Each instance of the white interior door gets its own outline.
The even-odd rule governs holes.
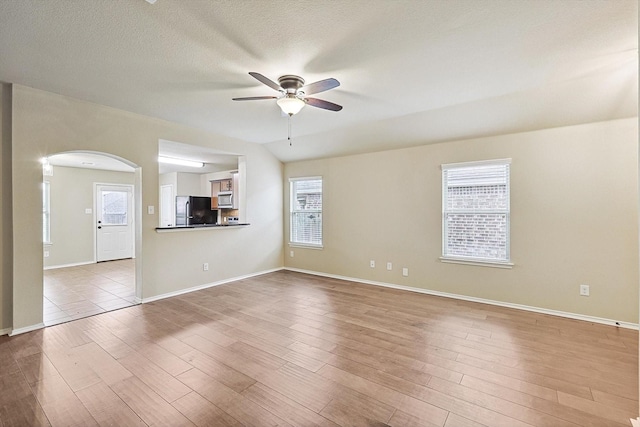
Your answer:
[[[133,228],[132,224],[133,212],[133,186],[105,185],[96,185],[96,258],[98,262],[118,259],[131,258],[133,254]]]
[[[175,223],[174,216],[175,218],[175,199],[173,189],[173,185],[169,184],[170,185],[161,185],[161,201],[160,199],[161,206],[161,222],[160,227],[172,227]]]

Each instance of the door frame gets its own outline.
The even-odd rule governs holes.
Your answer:
[[[93,222],[94,226],[93,231],[93,262],[97,264],[97,227],[96,229],[97,218],[98,186],[123,187],[127,188],[130,192],[132,198],[131,203],[131,208],[133,211],[133,215],[130,215],[131,223],[132,258],[136,260],[136,228],[137,208],[135,192],[135,185],[127,184],[117,184],[113,183],[93,182]],[[137,295],[137,283],[136,285],[136,297]]]
[[[164,187],[170,187],[171,191],[171,195],[170,199],[174,202],[168,206],[172,207],[170,217],[170,221],[174,227],[175,226],[176,218],[175,197],[176,197],[175,193],[175,189],[173,184],[160,184],[159,205],[159,219],[160,227],[166,227],[163,223],[162,218],[164,206],[164,201],[162,191]]]

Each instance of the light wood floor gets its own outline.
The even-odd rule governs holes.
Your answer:
[[[543,315],[282,271],[156,302],[123,309],[13,337],[0,337],[0,423],[1,427],[46,425],[63,426],[113,425],[118,426],[339,426],[505,426],[597,427],[630,426],[629,418],[638,416],[638,332]]]
[[[44,270],[44,324],[49,326],[90,316],[96,314],[134,305],[135,301],[135,261],[131,259],[126,259],[79,266]]]

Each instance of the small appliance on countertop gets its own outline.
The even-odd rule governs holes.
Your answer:
[[[238,224],[239,222],[239,217],[227,217],[227,224],[231,225]]]

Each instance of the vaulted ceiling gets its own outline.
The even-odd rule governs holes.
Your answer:
[[[266,145],[282,161],[324,157],[637,116],[638,82],[638,2],[634,0],[599,1],[365,0],[344,1],[236,0],[231,1],[159,0],[153,5],[143,0],[5,0],[0,2],[0,81],[24,85],[211,131],[218,134]],[[300,74],[308,83],[331,77],[340,80],[341,87],[316,96],[344,106],[338,113],[307,106],[292,119],[293,147],[287,143],[287,122],[274,101],[232,102],[231,97],[278,95],[247,74],[251,70],[275,80],[283,74]]]

